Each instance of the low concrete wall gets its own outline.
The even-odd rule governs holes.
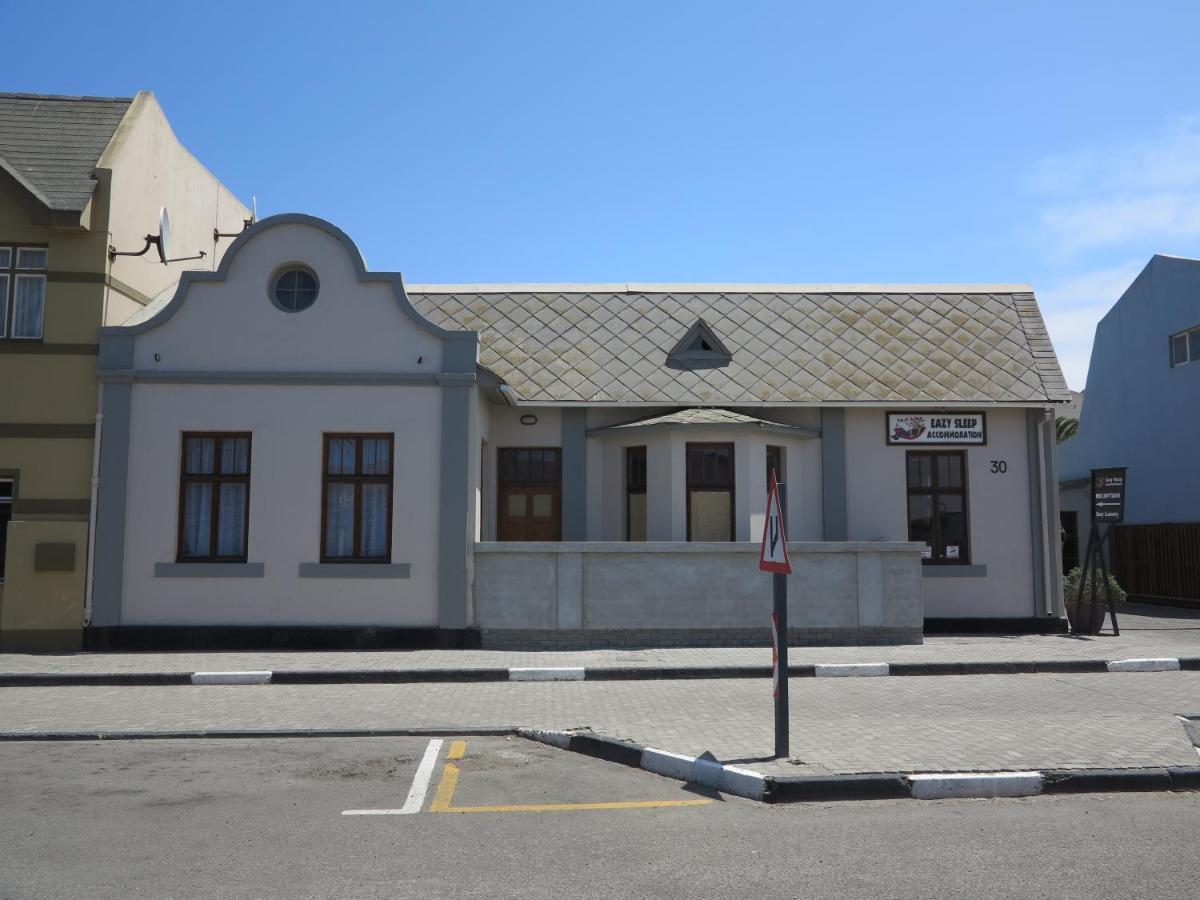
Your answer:
[[[564,543],[477,543],[474,548],[474,612],[485,646],[717,645],[769,643],[773,580],[757,568],[758,543],[640,543],[572,542]],[[905,542],[789,543],[793,572],[789,579],[789,636],[792,643],[922,643],[923,610],[920,544]]]

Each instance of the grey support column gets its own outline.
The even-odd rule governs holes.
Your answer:
[[[567,541],[586,541],[587,515],[587,410],[568,408],[562,411],[561,429],[562,467],[562,540]]]
[[[1043,493],[1048,491],[1040,441],[1041,425],[1043,414],[1041,409],[1026,409],[1027,453],[1029,486],[1030,532],[1032,559],[1033,616],[1046,616],[1046,569],[1047,533],[1045,513],[1047,504]]]
[[[846,541],[848,533],[846,449],[845,424],[845,411],[841,409],[822,408],[821,413],[822,498],[823,510],[823,541]]]
[[[123,571],[125,542],[128,469],[130,445],[132,382],[110,382],[103,385],[101,442],[93,575],[93,594],[91,626],[114,626],[120,624],[123,589]]]
[[[470,411],[470,393],[473,388],[473,376],[465,376],[441,375],[441,416],[440,498],[438,516],[438,625],[444,629],[461,629],[467,626],[469,601],[468,564],[468,542],[470,475],[469,471]]]
[[[1058,482],[1056,430],[1053,417],[1041,422],[1044,481],[1046,496],[1046,532],[1049,537],[1047,544],[1047,564],[1049,572],[1048,581],[1052,614],[1060,617],[1065,615],[1062,580],[1059,575],[1062,571],[1061,521]]]

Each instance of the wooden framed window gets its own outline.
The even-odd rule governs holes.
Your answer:
[[[645,446],[625,448],[626,523],[625,540],[644,542],[647,538],[647,450]]]
[[[688,443],[686,447],[687,515],[687,540],[692,541],[733,541],[735,537],[734,445],[730,443]]]
[[[322,506],[321,562],[365,562],[388,563],[391,559],[394,436],[389,434],[326,434],[324,438]]]
[[[46,272],[48,261],[48,248],[43,246],[0,245],[0,338],[19,340],[42,340],[46,293]]]
[[[499,541],[561,541],[561,449],[556,447],[536,448],[499,448],[498,453],[498,520],[497,535]]]
[[[245,562],[247,558],[248,508],[250,481],[251,437],[250,433],[190,433],[183,433],[181,466],[177,560],[181,562]]]
[[[964,451],[906,451],[909,540],[926,544],[924,563],[929,564],[969,564],[970,558],[965,456]]]

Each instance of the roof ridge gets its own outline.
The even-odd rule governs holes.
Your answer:
[[[0,99],[20,99],[62,101],[84,101],[118,103],[133,103],[133,97],[109,97],[86,95],[67,95],[12,92],[0,92]]]
[[[1033,293],[1032,285],[1025,283],[930,283],[926,284],[912,283],[689,283],[616,282],[607,283],[405,283],[406,291],[425,294],[490,293],[663,293],[678,292],[701,293],[793,293],[848,294],[904,293],[912,294],[973,293],[1008,294]]]

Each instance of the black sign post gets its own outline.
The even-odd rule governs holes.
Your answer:
[[[766,518],[760,554],[759,569],[773,573],[772,645],[774,715],[775,723],[775,758],[789,757],[789,710],[788,689],[789,667],[788,661],[787,576],[792,572],[786,546],[787,541],[783,511],[783,486],[778,484],[773,470],[770,477]]]
[[[1109,578],[1105,544],[1109,542],[1112,526],[1123,523],[1125,503],[1127,468],[1094,469],[1091,473],[1091,526],[1075,604],[1077,622],[1072,622],[1072,629],[1077,633],[1099,633],[1104,614],[1099,608],[1099,591],[1097,580],[1102,577],[1105,600],[1115,636],[1120,634]],[[1083,596],[1090,574],[1092,578],[1087,614],[1083,615]],[[1101,532],[1102,525],[1107,527]]]

